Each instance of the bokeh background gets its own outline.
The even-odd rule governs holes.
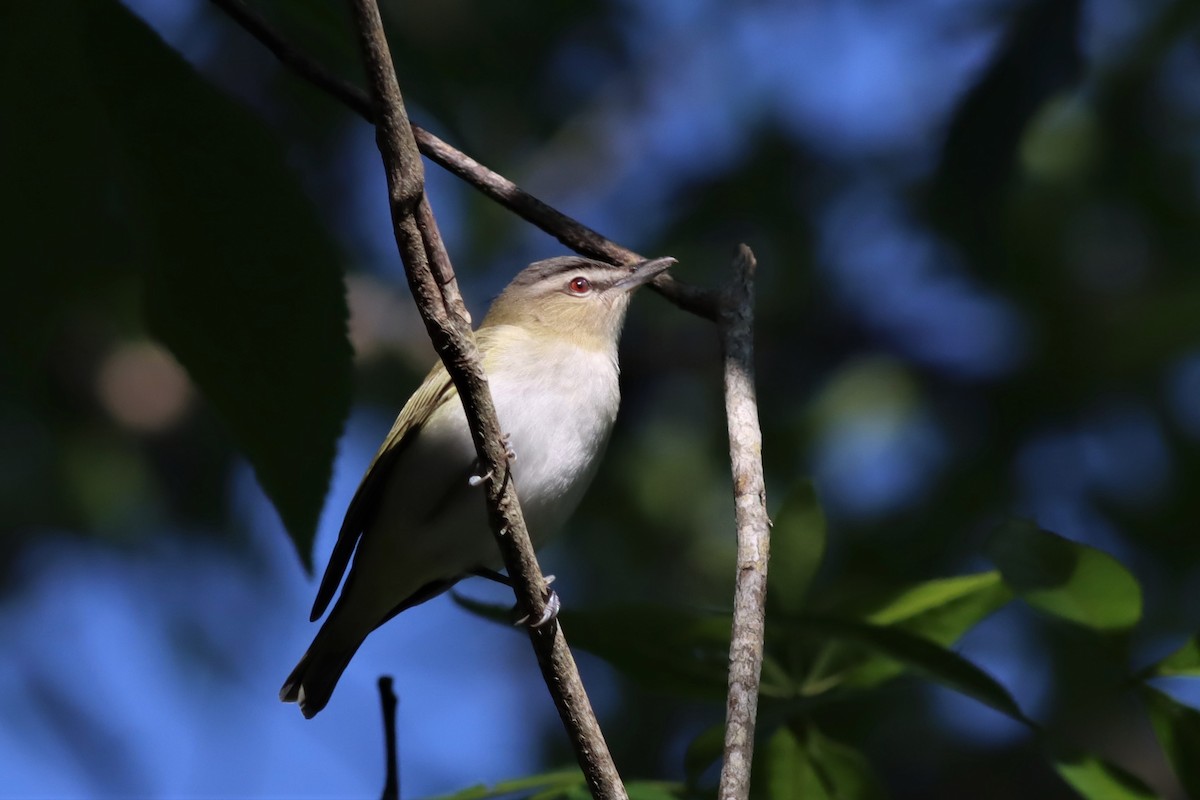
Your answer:
[[[987,568],[982,545],[995,522],[1013,514],[1117,556],[1145,591],[1143,623],[1118,646],[1136,665],[1153,662],[1200,626],[1200,3],[1157,0],[817,0],[778,2],[383,3],[401,83],[414,120],[612,239],[646,254],[677,256],[679,278],[708,286],[724,280],[734,244],[747,241],[759,255],[758,369],[770,506],[811,475],[829,520],[829,547],[814,592],[897,585]],[[300,275],[309,259],[343,270],[354,366],[343,387],[278,398],[289,409],[352,401],[322,506],[313,557],[322,567],[348,500],[392,417],[434,358],[407,292],[388,223],[384,183],[370,127],[286,71],[255,41],[203,0],[81,0],[7,5],[0,13],[5,110],[0,117],[4,337],[0,345],[0,797],[375,796],[382,784],[383,742],[374,680],[386,672],[398,681],[403,796],[425,796],[571,763],[525,638],[469,614],[445,596],[401,616],[368,640],[322,715],[308,722],[275,695],[315,629],[306,620],[315,586],[244,453],[243,438],[150,331],[141,265],[166,252],[229,271],[229,302],[268,323],[289,290],[240,280],[243,268],[283,254]],[[712,328],[644,291],[634,305],[622,348],[624,406],[603,470],[565,536],[542,554],[568,607],[632,601],[698,608],[726,608],[732,583],[733,531],[717,346]],[[894,798],[1072,797],[1022,726],[948,690],[905,679],[849,704],[821,724],[864,751]],[[1067,740],[1115,760],[1168,796],[1183,796],[1142,713],[1120,689],[1112,648],[1014,602],[972,630],[957,646]],[[679,780],[687,743],[723,716],[723,706],[637,685],[585,652],[581,667],[624,775]],[[521,265],[564,249],[430,164],[428,190],[475,316]],[[336,73],[360,77],[347,11],[333,0],[263,0],[252,4]],[[295,436],[319,478],[330,447]],[[505,592],[471,581],[463,593],[504,603]],[[304,369],[308,333],[296,329],[294,362]],[[1196,704],[1195,687],[1167,682],[1161,688]],[[186,148],[170,171],[151,153]],[[182,208],[193,223],[147,224]],[[222,184],[195,176],[219,162]]]

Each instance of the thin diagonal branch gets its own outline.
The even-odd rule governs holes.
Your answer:
[[[753,283],[756,261],[749,247],[740,245],[734,261],[734,276],[722,295],[718,322],[724,362],[724,389],[729,435],[737,530],[737,565],[731,642],[724,757],[718,792],[719,800],[744,800],[749,796],[751,769],[765,629],[765,606],[770,538],[761,450],[762,446],[754,383],[753,352]]]
[[[541,617],[545,606],[545,580],[537,563],[512,481],[502,435],[465,306],[457,290],[453,270],[425,195],[422,164],[402,100],[376,0],[353,0],[351,4],[363,53],[376,119],[376,138],[386,170],[394,231],[409,283],[428,332],[461,397],[482,472],[490,478],[484,481],[489,520],[519,602],[533,620]],[[560,627],[554,623],[528,630],[539,664],[594,798],[612,800],[627,798]]]
[[[411,128],[419,150],[433,161],[465,181],[485,195],[555,238],[567,247],[583,255],[614,264],[627,265],[642,261],[644,257],[612,241],[527,192],[507,178],[493,171],[414,124]],[[240,26],[266,46],[283,64],[369,122],[375,122],[375,112],[367,94],[351,83],[335,75],[291,44],[260,15],[240,0],[210,0]],[[681,308],[710,320],[716,321],[718,298],[714,292],[684,284],[666,272],[656,277],[650,287]]]

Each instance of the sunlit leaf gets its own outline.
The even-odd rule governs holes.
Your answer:
[[[1157,737],[1180,783],[1189,796],[1200,798],[1200,711],[1178,702],[1166,694],[1149,687],[1144,687],[1141,694],[1150,716]]]
[[[874,603],[862,613],[865,620],[875,625],[895,627],[943,646],[949,646],[975,625],[1008,602],[1013,596],[996,570],[985,573],[931,580],[899,591]],[[847,646],[841,641],[827,642],[809,666],[804,681],[804,693],[815,694],[838,686],[849,685],[863,688],[879,684],[902,673],[904,664],[875,652]]]
[[[1104,759],[1091,755],[1080,755],[1068,758],[1064,757],[1055,759],[1054,765],[1059,774],[1079,795],[1088,800],[1156,800],[1160,796],[1138,778]]]
[[[1148,675],[1156,677],[1175,677],[1179,676],[1200,677],[1200,636],[1193,636],[1177,650],[1159,662],[1148,670]]]
[[[771,537],[770,563],[768,573],[768,599],[775,609],[787,614],[797,614],[803,609],[805,595],[812,579],[820,564],[825,549],[826,527],[824,515],[811,482],[804,481],[792,491],[775,517]]]
[[[69,44],[82,49],[88,67],[80,76],[105,112],[100,120],[81,115],[79,123],[106,125],[111,139],[120,143],[120,168],[113,183],[79,189],[96,192],[95,202],[121,208],[131,254],[144,276],[143,301],[148,329],[170,349],[226,423],[283,520],[305,563],[310,563],[312,538],[328,485],[335,448],[349,404],[351,352],[346,333],[347,310],[338,254],[286,160],[286,150],[253,114],[208,84],[139,20],[114,0],[90,0],[78,4],[83,13],[80,35]]]
[[[866,615],[865,620],[878,625],[890,625],[909,622],[919,619],[923,621],[930,613],[960,608],[964,601],[971,601],[974,609],[990,607],[997,599],[1008,596],[1008,592],[1004,590],[1000,573],[995,571],[930,580],[902,590],[887,601]],[[923,627],[922,632],[929,636],[930,631]],[[987,601],[979,604],[980,597]]]
[[[1127,569],[1111,556],[1103,552],[1040,529],[1031,522],[1014,520],[1002,524],[990,539],[988,546],[989,555],[999,568],[1006,582],[1021,598],[1039,610],[1097,630],[1118,630],[1130,628],[1140,619],[1142,603],[1140,586]]]

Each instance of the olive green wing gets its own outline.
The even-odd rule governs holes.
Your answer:
[[[340,584],[360,537],[378,509],[392,466],[418,434],[422,425],[432,412],[443,403],[454,398],[457,392],[443,365],[439,360],[404,406],[388,435],[369,466],[348,508],[335,545],[321,582],[309,621],[314,621],[323,615]]]

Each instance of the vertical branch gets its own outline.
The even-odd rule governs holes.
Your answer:
[[[397,734],[397,709],[398,701],[393,689],[393,679],[389,676],[381,676],[378,681],[385,738],[385,783],[380,800],[399,800],[400,794]]]
[[[462,400],[484,481],[489,520],[519,603],[533,620],[540,618],[545,607],[545,580],[537,562],[509,471],[505,445],[467,312],[457,288],[454,273],[424,191],[422,163],[398,85],[376,0],[352,0],[351,4],[363,53],[376,123],[376,137],[386,171],[394,232],[411,289],[433,344],[454,383]],[[593,797],[599,800],[626,800],[626,795],[559,624],[528,630],[538,661]]]
[[[728,424],[737,531],[737,567],[730,652],[730,662],[724,756],[718,792],[718,800],[745,800],[749,794],[759,686],[764,644],[766,583],[769,552],[769,519],[767,515],[762,457],[762,436],[758,418],[753,370],[753,281],[756,262],[751,250],[743,243],[734,258],[734,276],[722,295],[718,321],[724,361],[724,389]]]

